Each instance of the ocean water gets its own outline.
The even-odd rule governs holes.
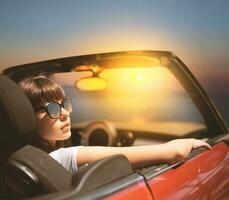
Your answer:
[[[169,120],[174,118],[179,120],[181,119],[184,121],[194,121],[198,122],[202,121],[200,115],[193,104],[184,97],[183,94],[178,94],[174,97],[169,99],[161,99],[157,100],[154,98],[145,98],[143,102],[136,98],[129,98],[105,97],[102,95],[82,93],[76,92],[73,87],[64,88],[73,101],[73,106],[74,110],[72,114],[72,121],[77,122],[100,119],[105,119],[113,121],[126,121],[126,120],[136,116],[138,121],[142,118],[150,120],[159,119]],[[229,126],[229,95],[218,95],[210,94],[209,96],[212,101],[215,104],[228,128]]]

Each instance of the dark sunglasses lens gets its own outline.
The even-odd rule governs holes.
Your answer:
[[[54,102],[52,102],[48,104],[47,109],[48,113],[50,117],[55,119],[59,117],[61,113],[61,108],[59,104]]]
[[[68,111],[68,112],[72,112],[72,107],[71,100],[69,99],[64,99],[63,104],[64,109]]]

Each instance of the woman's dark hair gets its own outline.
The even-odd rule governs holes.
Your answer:
[[[50,102],[51,101],[58,101],[64,98],[65,96],[64,90],[62,88],[59,84],[50,78],[43,75],[39,75],[41,76],[36,76],[28,78],[23,79],[19,84],[29,99],[35,111],[46,103]]]
[[[37,76],[26,78],[19,82],[19,84],[24,91],[31,103],[35,112],[41,107],[47,103],[51,101],[58,101],[64,98],[66,96],[65,95],[64,91],[60,85],[49,77],[42,75],[38,75],[40,76]],[[48,153],[64,146],[64,141],[56,141],[56,144],[54,145],[50,143],[42,138],[37,134],[31,139],[31,144],[37,147],[42,149]]]

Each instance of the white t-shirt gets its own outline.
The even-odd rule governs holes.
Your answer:
[[[76,173],[77,169],[77,151],[79,146],[75,147],[75,146],[73,147],[61,148],[50,153],[49,154],[50,156],[56,160],[68,170],[73,173]]]

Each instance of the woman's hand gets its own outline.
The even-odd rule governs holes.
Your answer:
[[[205,142],[199,139],[195,139],[191,138],[192,139],[178,139],[170,141],[164,144],[168,147],[167,148],[172,152],[175,152],[175,155],[173,160],[171,160],[171,163],[176,163],[174,162],[180,161],[184,159],[188,156],[192,149],[195,149],[200,147],[204,147],[208,149],[211,149],[211,146]]]
[[[193,145],[192,149],[195,149],[200,147],[204,147],[208,149],[211,149],[211,146],[207,143],[199,139],[193,139],[194,141],[193,140]]]

